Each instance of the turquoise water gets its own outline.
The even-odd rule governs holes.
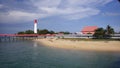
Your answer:
[[[85,51],[69,50],[60,49],[44,46],[35,42],[29,41],[17,41],[15,42],[4,42],[0,43],[0,68],[120,68],[120,53],[104,52],[91,52]]]

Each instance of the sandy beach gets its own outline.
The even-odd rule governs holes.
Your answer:
[[[38,40],[33,40],[35,41],[46,46],[54,47],[58,48],[71,49],[80,50],[95,51],[105,51],[116,52],[120,52],[120,42],[118,41],[73,41],[61,39],[36,39]]]

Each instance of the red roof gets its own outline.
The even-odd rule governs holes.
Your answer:
[[[89,31],[93,32],[94,31],[99,27],[95,26],[85,26],[82,30],[81,32],[91,32]]]

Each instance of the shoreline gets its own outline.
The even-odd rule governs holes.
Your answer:
[[[118,41],[75,41],[60,39],[35,39],[37,40],[33,40],[33,41],[37,42],[46,46],[48,46],[56,48],[69,49],[73,50],[77,50],[92,51],[100,51],[115,52],[120,52],[120,42]]]

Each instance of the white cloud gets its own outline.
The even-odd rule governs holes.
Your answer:
[[[106,12],[104,13],[100,13],[104,16],[120,16],[120,13],[114,12]]]
[[[31,1],[35,6],[40,7],[57,7],[61,1],[62,0],[31,0]]]
[[[37,11],[37,13],[35,12],[29,13],[31,12],[16,10],[8,11],[8,13],[6,14],[2,13],[1,15],[0,13],[0,20],[6,22],[10,22],[25,21],[29,21],[36,18],[44,18],[49,16],[53,16],[56,15],[66,19],[72,20],[75,19],[79,19],[88,17],[99,14],[100,12],[100,10],[96,7],[102,6],[114,0],[30,0],[29,4],[30,2],[36,7],[38,8],[34,11]],[[0,5],[1,8],[3,6],[1,5]]]
[[[7,13],[0,13],[0,21],[3,21],[7,23],[7,22],[11,22],[13,23],[22,22],[20,23],[28,21],[42,17],[46,16],[44,15],[46,14],[33,13],[24,12],[20,11],[11,11]]]
[[[63,17],[67,19],[72,20],[80,19],[88,17],[95,15],[97,15],[100,11],[96,9],[87,8],[85,9],[78,10],[80,11],[77,13],[75,13],[63,16]]]
[[[61,17],[71,20],[75,19],[79,19],[87,17],[94,15],[97,15],[100,11],[96,9],[88,8],[78,7],[80,8],[68,8],[64,9],[50,8],[43,8],[41,9],[45,11],[49,13],[47,14],[55,15],[59,15]]]

